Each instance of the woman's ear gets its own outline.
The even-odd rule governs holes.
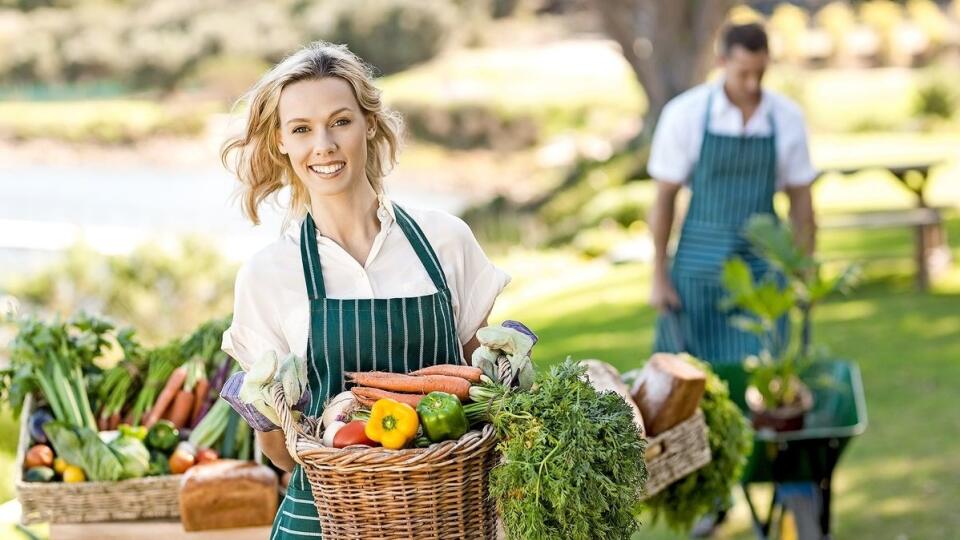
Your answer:
[[[368,140],[373,138],[375,136],[377,127],[375,117],[371,114],[366,114],[366,123],[367,127],[366,136]]]
[[[278,149],[282,155],[286,155],[289,153],[285,150],[285,146],[284,144],[281,130],[278,128],[275,133]]]

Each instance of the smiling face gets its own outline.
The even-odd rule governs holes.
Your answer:
[[[349,84],[338,76],[297,81],[283,88],[279,102],[279,151],[288,157],[293,170],[312,196],[329,196],[368,186],[365,170],[367,158],[367,140],[373,136],[369,120],[362,111]]]

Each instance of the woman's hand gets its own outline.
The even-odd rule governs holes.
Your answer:
[[[670,278],[666,273],[656,272],[654,278],[649,301],[651,306],[661,313],[665,312],[669,310],[676,311],[681,308],[681,303],[680,298],[674,287]]]
[[[289,472],[293,470],[296,464],[288,452],[283,431],[260,432],[255,432],[258,441],[263,452],[271,461],[275,465],[282,470]]]

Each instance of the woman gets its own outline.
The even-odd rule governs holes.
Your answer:
[[[234,322],[224,335],[223,349],[247,369],[268,351],[291,352],[306,357],[311,401],[307,415],[320,416],[325,400],[344,390],[344,372],[379,370],[404,372],[435,364],[464,362],[476,347],[475,333],[485,322],[495,300],[510,279],[486,258],[466,223],[440,211],[407,209],[391,203],[383,191],[382,181],[398,154],[400,122],[398,116],[384,107],[367,66],[343,46],[317,42],[293,54],[267,73],[248,93],[249,117],[244,133],[225,144],[222,158],[240,179],[244,213],[257,225],[260,204],[286,186],[291,194],[284,234],[245,263],[236,277]],[[307,478],[288,454],[281,431],[257,433],[259,443],[273,463],[293,474],[274,523],[271,538],[319,538],[320,528]]]

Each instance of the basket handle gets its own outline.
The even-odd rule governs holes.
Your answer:
[[[306,435],[293,419],[293,411],[287,404],[282,385],[278,382],[274,382],[271,387],[271,393],[274,403],[274,407],[281,422],[280,427],[284,435],[286,447],[292,459],[301,466],[305,465],[297,453],[297,441],[298,437]]]

